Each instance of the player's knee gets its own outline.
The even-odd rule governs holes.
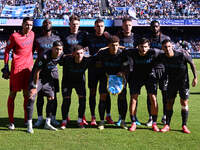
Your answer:
[[[35,101],[36,95],[37,94],[31,94],[30,93],[29,98],[31,101]]]
[[[29,91],[28,90],[24,90],[23,93],[23,94],[24,97],[28,97],[29,95]]]
[[[90,88],[90,96],[95,96],[96,94],[96,89],[94,88]]]
[[[48,100],[54,100],[54,97],[47,97]]]
[[[180,103],[183,107],[184,106],[188,105],[188,100],[180,99]]]
[[[87,97],[83,95],[78,95],[79,99],[83,99]]]
[[[183,100],[181,99],[180,103],[181,101],[181,109],[184,110],[188,111],[189,107],[188,104],[188,100]]]
[[[67,96],[63,97],[63,99],[71,99],[71,97],[70,96]]]
[[[106,101],[107,95],[106,93],[102,93],[101,95],[100,93],[100,100],[105,101]]]
[[[13,99],[16,97],[16,92],[12,91],[10,91],[9,96],[10,97]]]
[[[189,106],[187,105],[184,106],[183,104],[181,107],[182,110],[188,111],[189,110]]]
[[[138,95],[137,94],[133,94],[132,96],[131,94],[131,101],[137,101]]]
[[[168,102],[167,105],[167,109],[170,110],[173,108],[173,103]]]

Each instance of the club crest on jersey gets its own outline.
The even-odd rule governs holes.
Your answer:
[[[43,64],[42,61],[39,61],[38,66],[41,66]]]

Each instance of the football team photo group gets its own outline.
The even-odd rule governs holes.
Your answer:
[[[94,31],[88,32],[80,29],[80,17],[74,14],[69,17],[69,30],[65,33],[60,33],[53,27],[51,19],[44,19],[41,28],[41,33],[36,34],[32,31],[34,24],[34,20],[30,17],[23,18],[21,30],[11,34],[5,48],[4,59],[4,67],[2,67],[2,78],[7,79],[9,84],[7,104],[9,130],[16,130],[17,126],[14,119],[15,103],[19,102],[15,100],[18,92],[22,91],[24,100],[24,124],[27,128],[27,133],[34,134],[34,129],[42,126],[46,129],[55,131],[60,130],[67,130],[71,120],[70,115],[70,107],[73,99],[78,105],[77,114],[72,114],[77,116],[77,128],[83,129],[93,127],[102,130],[107,127],[106,124],[111,124],[128,132],[134,132],[140,130],[141,123],[136,111],[142,111],[138,104],[139,101],[143,101],[146,106],[148,119],[145,124],[155,132],[167,132],[174,128],[170,126],[173,114],[177,113],[173,109],[176,97],[180,97],[181,120],[180,131],[187,134],[191,133],[190,129],[187,125],[189,114],[189,106],[190,86],[195,87],[197,84],[197,71],[192,58],[188,51],[181,49],[177,49],[174,45],[172,38],[162,33],[161,30],[160,22],[156,20],[151,20],[150,25],[149,32],[142,34],[137,34],[132,31],[133,26],[133,22],[132,18],[127,16],[122,19],[122,24],[118,31],[114,33],[110,33],[106,30],[104,20],[99,18],[94,21]],[[158,118],[158,101],[162,101],[159,109],[163,109],[162,116],[162,128],[158,127],[157,122]],[[113,120],[111,110],[112,106],[116,104],[118,120]],[[145,87],[146,98],[142,100],[139,96],[143,87]],[[56,119],[57,110],[61,111],[62,121]],[[78,101],[72,98],[72,92],[74,88]],[[37,112],[37,121],[33,122],[33,117],[34,111]],[[112,95],[117,95],[117,102],[114,102]],[[131,125],[127,124],[127,117],[130,117]],[[192,73],[190,77],[193,81],[189,81],[189,69]],[[87,114],[87,120],[86,121],[86,111],[90,112],[90,118]],[[33,56],[36,51],[37,57],[34,61]],[[60,93],[63,99],[58,99]],[[58,69],[62,67],[60,75]],[[159,91],[162,96],[157,97]],[[61,101],[61,105],[58,105],[58,101]],[[45,115],[42,112],[46,108]],[[46,121],[44,119],[46,114]]]

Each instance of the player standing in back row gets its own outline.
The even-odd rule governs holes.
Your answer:
[[[77,16],[73,14],[69,19],[70,21],[69,23],[70,29],[67,33],[63,35],[62,39],[64,44],[64,53],[67,54],[72,54],[74,51],[74,46],[77,45],[77,44],[82,46],[85,47],[87,46],[87,33],[79,30],[80,24],[80,18]],[[63,104],[61,109],[63,110],[65,106],[63,105],[67,104],[70,109],[71,101],[65,101],[70,99],[63,99]],[[69,124],[70,118],[68,113],[67,111],[66,117],[64,121],[65,123],[65,127],[68,122]],[[64,77],[63,75],[62,82],[62,89],[64,88],[66,83],[64,81]],[[84,125],[88,125],[84,114],[83,121]],[[64,66],[63,69],[63,74],[67,74],[67,70]]]
[[[132,24],[132,19],[130,18],[125,17],[122,21],[122,30],[119,31],[122,31],[117,34],[120,39],[120,46],[124,46],[127,49],[133,49],[135,47],[135,43],[136,37],[134,33],[132,32],[133,22]],[[120,113],[122,109],[125,109],[125,116],[126,118],[127,108],[127,101],[126,94],[127,92],[125,88],[123,96],[122,93],[118,98],[118,105],[119,119],[116,124],[118,126],[120,126],[121,122],[121,115]],[[130,75],[133,70],[131,66],[130,68],[131,70],[129,72],[126,76],[126,80],[128,80]],[[128,58],[129,64],[132,65],[133,65],[133,61],[129,56]],[[141,125],[141,124],[136,117],[136,123],[137,125]],[[122,108],[122,105],[120,104],[123,100],[123,103],[125,108]]]
[[[35,44],[36,42],[36,48],[38,55],[38,57],[36,61],[37,62],[38,62],[38,60],[45,51],[50,50],[53,46],[53,42],[61,39],[60,38],[58,35],[57,35],[53,33],[52,28],[52,22],[48,19],[46,19],[43,21],[42,30],[43,31],[42,36],[41,36],[37,38]],[[41,90],[38,94],[37,99],[37,107],[38,119],[36,123],[34,125],[35,127],[39,127],[43,122],[43,112],[44,98],[44,94]],[[54,126],[58,126],[60,122],[56,121],[57,102],[57,98],[56,93],[59,92],[59,81],[57,76],[57,79],[54,79],[55,87],[55,94],[53,104],[54,102],[54,109],[53,109],[51,121]],[[35,64],[33,70],[35,70],[35,66],[38,64],[36,63]]]
[[[167,81],[167,77],[165,71],[165,66],[160,62],[156,62],[156,66],[155,64],[154,68],[157,81],[158,86],[159,84],[159,89],[161,90],[163,106],[163,116],[161,121],[162,121],[164,125],[166,122],[166,99]],[[149,35],[147,35],[147,37],[150,41],[150,47],[152,48],[156,48],[161,50],[162,45],[162,41],[166,39],[170,39],[171,38],[167,36],[162,33],[161,34],[160,27],[160,23],[158,21],[154,20],[155,21],[152,21],[150,25],[151,29],[151,31]],[[152,126],[153,121],[151,111],[151,105],[149,97],[147,95],[147,106],[149,115],[149,119],[147,123],[145,124],[148,126]]]
[[[23,19],[22,25],[22,29],[20,32],[16,32],[11,35],[7,43],[4,56],[4,62],[5,66],[2,70],[3,72],[3,76],[6,80],[10,78],[10,88],[8,100],[7,104],[8,108],[9,123],[10,123],[8,127],[11,131],[15,129],[14,122],[14,102],[17,92],[23,90],[24,104],[24,117],[25,125],[27,122],[27,114],[26,107],[28,100],[28,88],[29,80],[31,72],[33,65],[33,51],[34,33],[32,30],[33,25],[33,21],[31,18],[27,17]],[[9,65],[8,67],[9,61],[9,53],[12,49],[12,56],[11,71],[9,74]]]
[[[95,65],[92,65],[94,66],[88,68],[88,85],[90,93],[89,98],[89,102],[91,114],[92,119],[91,120],[91,125],[97,125],[96,121],[95,112],[96,102],[96,98],[97,86],[98,82],[102,82],[103,76],[102,65],[100,61],[96,61]],[[106,36],[104,21],[101,19],[97,19],[95,22],[95,28],[94,26],[95,32],[95,33],[90,34],[88,38],[88,42],[89,52],[91,56],[92,56],[98,52],[98,50],[107,46],[109,41],[107,36],[110,36],[107,34]],[[107,115],[106,117],[107,123],[112,124],[114,124],[113,119],[112,121],[110,112],[111,108],[111,104],[110,95],[108,95],[106,101],[106,109]],[[100,91],[99,91],[100,93],[102,92]]]

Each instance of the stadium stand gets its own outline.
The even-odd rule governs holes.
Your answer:
[[[81,18],[96,18],[100,17],[99,0],[81,0],[83,1],[75,0],[71,1],[65,0],[51,0],[47,1],[44,1],[42,5],[42,15],[35,17],[53,18],[67,18],[65,17],[72,15],[70,14],[75,14],[79,16],[81,16]]]
[[[73,13],[77,14],[83,18],[96,18],[100,17],[121,18],[129,14],[129,9],[133,8],[135,12],[138,19],[160,18],[167,19],[175,19],[200,18],[200,0],[147,0],[149,1],[143,0],[0,0],[0,9],[1,17],[5,17],[18,18],[26,16],[33,16],[33,13],[35,18],[66,18]]]
[[[118,1],[112,0],[108,0],[110,9],[111,11],[111,15],[117,16],[119,15],[123,16],[128,13],[128,8],[133,7],[136,12],[136,17],[139,19],[148,19],[153,18],[157,19],[158,18],[163,19],[161,18],[168,19],[181,19],[192,18],[192,19],[200,17],[200,1],[196,0],[147,0],[149,1],[143,0],[116,0]]]
[[[145,19],[149,20],[158,19],[196,19],[200,18],[200,0],[138,0],[0,0],[0,14],[1,18],[22,18],[26,16],[33,16],[34,18],[45,19],[43,18],[58,19],[63,19],[68,20],[69,16],[73,14],[79,15],[82,19],[93,19],[101,17],[101,18],[116,19],[120,19],[125,16],[129,15],[130,7],[135,13],[137,19]],[[183,48],[192,52],[200,52],[200,40],[197,35],[188,39],[184,37],[180,38],[179,35],[176,35],[174,40],[175,42],[175,46],[179,48]],[[5,45],[5,40],[0,40],[0,45],[1,51]]]

